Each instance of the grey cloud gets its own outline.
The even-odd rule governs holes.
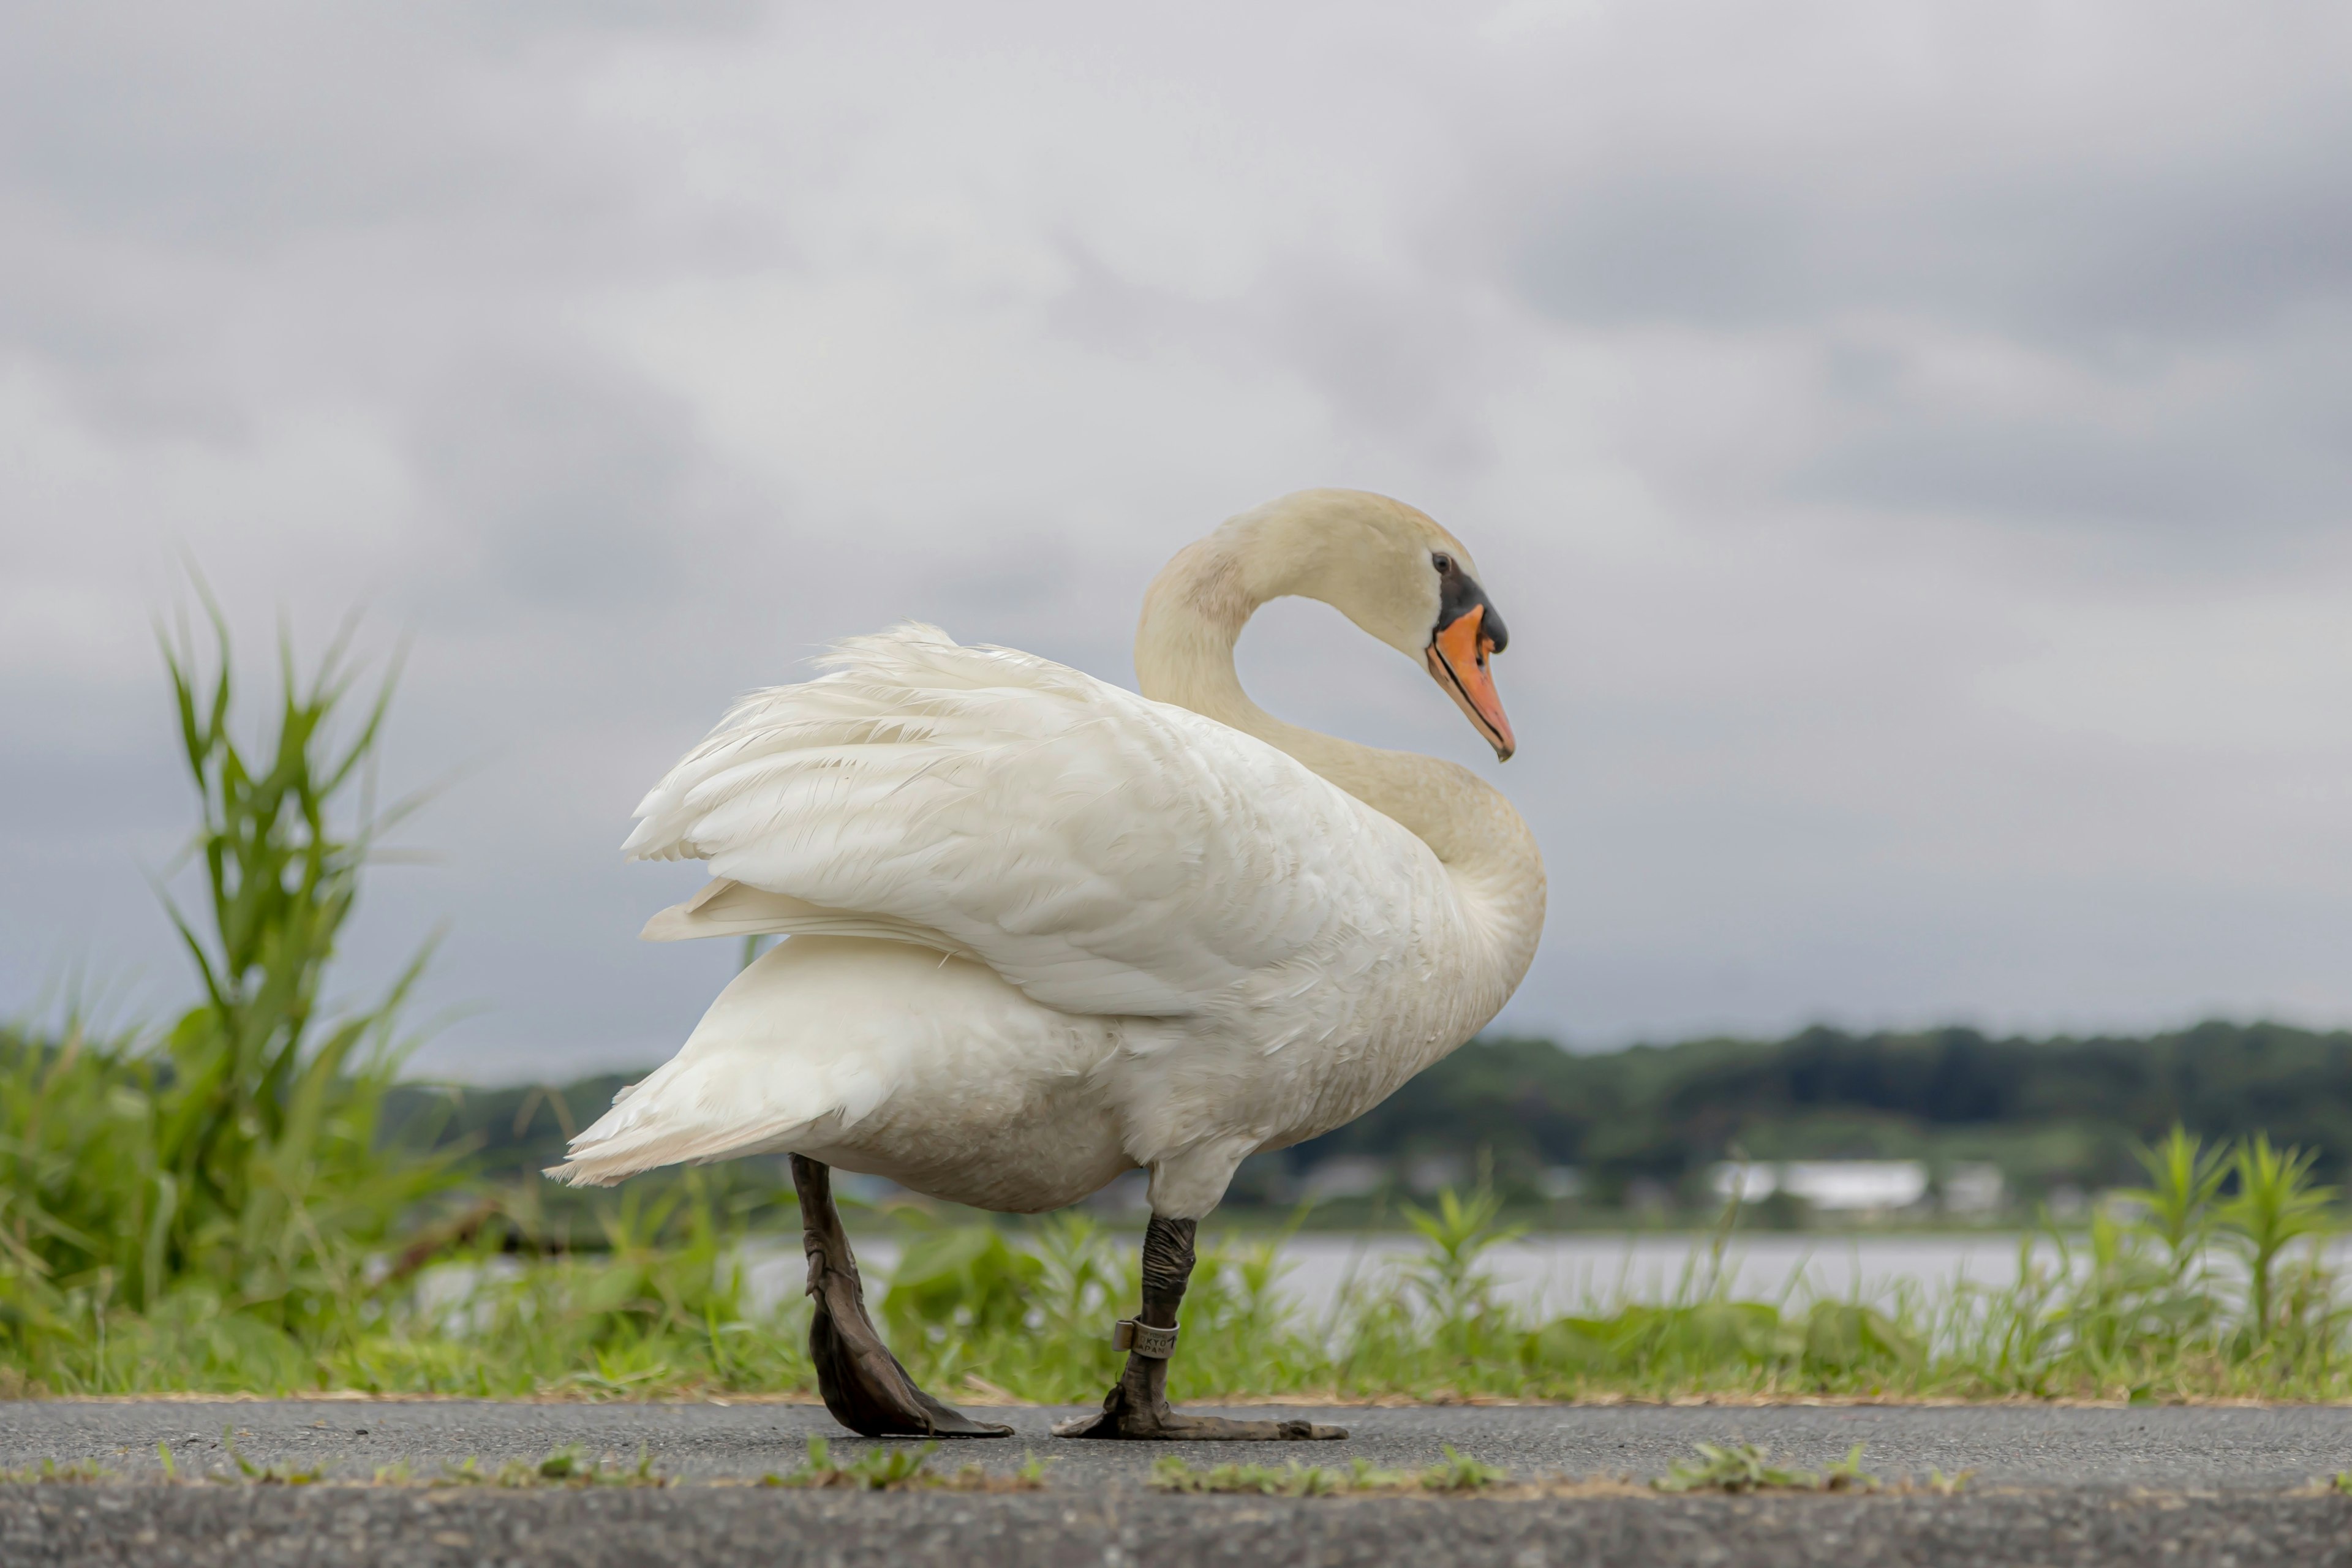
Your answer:
[[[1373,482],[1430,507],[1479,551],[1516,631],[1503,680],[1525,747],[1499,779],[1553,857],[1554,927],[1513,1016],[1590,1040],[1805,1017],[2167,1019],[2205,1004],[2352,1010],[2338,963],[2352,903],[2308,889],[2309,867],[2347,853],[2333,679],[2352,665],[2308,602],[2352,584],[2324,548],[2352,489],[2352,217],[2339,15],[2222,61],[2191,13],[2095,4],[2059,38],[2015,10],[1820,5],[1765,21],[1721,0],[1562,9],[1562,26],[1499,40],[1443,8],[1202,9],[1178,37],[1104,7],[810,13],[755,4],[660,6],[58,7],[0,23],[0,716],[10,825],[0,835],[0,1004],[20,1005],[76,951],[173,982],[179,967],[138,869],[183,824],[148,654],[147,595],[184,542],[225,587],[248,646],[283,606],[307,638],[356,599],[416,641],[394,737],[408,775],[479,764],[410,835],[444,863],[380,879],[362,918],[354,984],[453,914],[433,1003],[488,1003],[430,1062],[514,1074],[658,1056],[724,979],[726,952],[635,944],[644,914],[694,885],[695,868],[622,867],[614,852],[637,793],[746,687],[795,677],[822,642],[913,616],[1123,678],[1137,595],[1160,557],[1227,512],[1303,483]],[[1253,632],[1244,665],[1286,718],[1475,761],[1476,745],[1423,677],[1324,617]],[[2248,688],[2160,692],[2171,727],[2148,740],[2129,661],[2034,652],[2079,617],[2126,645],[2155,617],[2190,670],[2245,659]],[[1958,29],[1916,102],[1876,82],[1864,40],[1885,26]],[[820,375],[842,378],[836,452],[790,424]]]
[[[2062,145],[2033,163],[1997,154],[1906,168],[1899,153],[1859,144],[1828,168],[1754,164],[1753,155],[1727,134],[1716,167],[1637,166],[1595,176],[1562,170],[1521,193],[1528,230],[1516,246],[1519,286],[1547,311],[1578,321],[1664,321],[1754,328],[1871,310],[1920,312],[2088,350],[2117,338],[2192,342],[2263,327],[2299,309],[2352,295],[2352,123],[2340,114],[2315,124],[2293,115],[2275,133],[2200,166],[2186,167],[2159,149],[2145,163],[2117,167],[2070,158]]]
[[[631,605],[638,610],[666,603],[681,584],[684,554],[699,519],[694,487],[701,454],[686,411],[637,378],[580,355],[558,357],[484,351],[450,364],[419,399],[415,432],[416,472],[434,495],[454,534],[483,542],[496,588],[528,600]]]
[[[1842,442],[1792,479],[1791,494],[1855,504],[2009,520],[2031,524],[2094,526],[2171,531],[2297,531],[2344,522],[2352,510],[2352,474],[2332,452],[2284,449],[2260,436],[2184,418],[2154,430],[2122,432],[2086,422],[1908,410],[1870,433]],[[2246,549],[2243,538],[2230,538],[2224,548]]]

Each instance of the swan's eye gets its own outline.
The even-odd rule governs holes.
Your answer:
[[[1433,565],[1440,574],[1449,574],[1454,570],[1454,563],[1450,554],[1440,551],[1433,555]]]

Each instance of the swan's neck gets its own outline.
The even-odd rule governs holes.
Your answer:
[[[1361,745],[1276,720],[1249,699],[1240,682],[1233,656],[1241,630],[1263,602],[1249,590],[1243,555],[1248,541],[1228,528],[1185,549],[1165,567],[1148,592],[1134,656],[1142,695],[1193,710],[1268,742],[1422,838],[1449,872],[1491,972],[1482,978],[1501,987],[1496,1008],[1523,976],[1539,936],[1545,904],[1545,877],[1532,832],[1503,796],[1467,768],[1440,759]]]

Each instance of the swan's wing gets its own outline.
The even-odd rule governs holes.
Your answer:
[[[625,851],[635,858],[705,858],[719,879],[697,901],[655,917],[649,937],[777,930],[887,937],[978,958],[1038,1002],[1066,1012],[1181,1016],[1265,1004],[1360,960],[1364,938],[1409,917],[1411,883],[1437,867],[1419,840],[1269,745],[1187,710],[1154,702],[1051,661],[1003,648],[960,646],[931,627],[906,626],[841,644],[820,679],[750,695],[646,797]]]

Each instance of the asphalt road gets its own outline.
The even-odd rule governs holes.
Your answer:
[[[997,1411],[1019,1429],[1011,1441],[948,1445],[934,1464],[1011,1470],[1028,1452],[1052,1458],[1047,1491],[1002,1494],[811,1493],[698,1485],[791,1468],[812,1434],[859,1451],[815,1406],[770,1405],[318,1402],[40,1402],[0,1405],[0,1468],[93,1460],[121,1478],[107,1484],[0,1487],[0,1563],[250,1564],[371,1562],[431,1563],[1427,1563],[1710,1564],[2159,1562],[2352,1565],[2352,1500],[2313,1484],[2352,1467],[2352,1408],[1459,1407],[1300,1412],[1355,1428],[1347,1443],[1234,1447],[1079,1444],[1048,1436],[1055,1410]],[[1523,1478],[1655,1476],[1700,1441],[1763,1443],[1788,1463],[1820,1468],[1864,1443],[1865,1467],[1890,1480],[1974,1469],[1963,1496],[1359,1500],[1168,1497],[1145,1487],[1150,1462],[1171,1450],[1199,1464],[1240,1458],[1419,1467],[1449,1445]],[[644,1447],[679,1485],[666,1490],[507,1491],[411,1488],[160,1486],[160,1441],[171,1445],[182,1479],[229,1468],[223,1429],[250,1463],[324,1467],[331,1477],[362,1481],[398,1460],[421,1480],[471,1458],[484,1468],[573,1444],[627,1461]]]

